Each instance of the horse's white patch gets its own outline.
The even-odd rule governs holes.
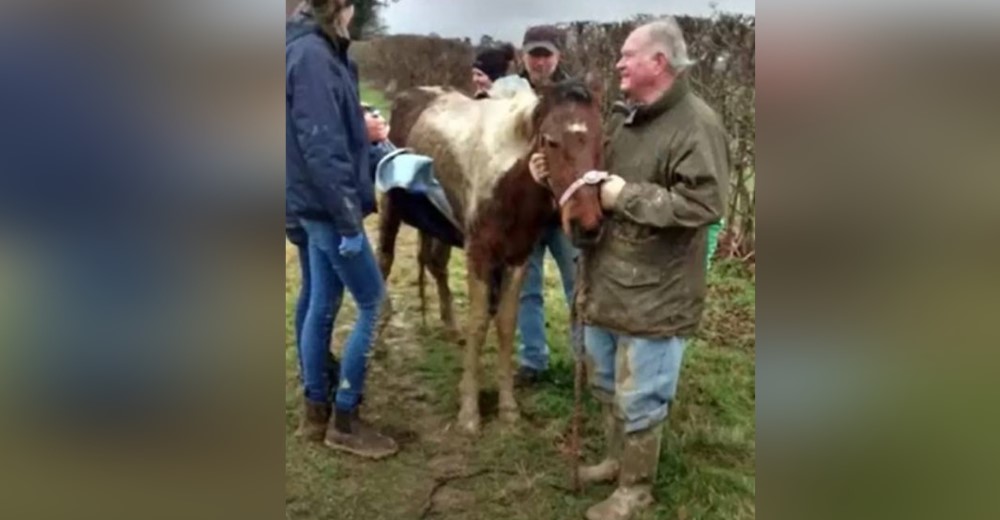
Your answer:
[[[588,127],[585,122],[579,121],[569,124],[566,129],[568,133],[581,133],[586,134],[588,131]]]
[[[417,88],[422,91],[433,94],[438,95],[445,93],[445,91],[442,87],[430,86],[423,86]]]
[[[513,167],[517,161],[527,155],[531,146],[530,138],[521,134],[519,129],[527,123],[540,99],[530,89],[514,92],[507,98],[474,100],[457,93],[445,93],[431,104],[420,118],[419,127],[432,130],[447,141],[468,181],[469,192],[461,195],[466,198],[466,222],[472,222],[481,202],[490,198],[500,178]]]

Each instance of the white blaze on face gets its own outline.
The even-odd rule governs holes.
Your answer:
[[[572,133],[587,134],[588,130],[587,124],[581,121],[577,121],[572,123],[567,126],[567,132]]]

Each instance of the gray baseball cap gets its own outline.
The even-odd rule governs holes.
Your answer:
[[[522,47],[524,52],[530,53],[535,50],[541,49],[545,49],[553,53],[561,52],[564,46],[565,40],[565,35],[563,31],[557,27],[550,25],[543,25],[528,28],[524,36]]]

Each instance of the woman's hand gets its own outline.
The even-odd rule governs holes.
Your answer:
[[[377,112],[371,111],[366,111],[365,114],[366,129],[369,142],[380,142],[385,140],[388,138],[389,130],[389,126],[385,120]]]

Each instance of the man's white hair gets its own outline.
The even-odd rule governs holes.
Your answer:
[[[682,30],[674,17],[668,16],[648,23],[641,27],[647,30],[651,44],[656,50],[664,53],[668,59],[670,67],[675,73],[679,73],[695,64],[694,60],[690,59]]]

